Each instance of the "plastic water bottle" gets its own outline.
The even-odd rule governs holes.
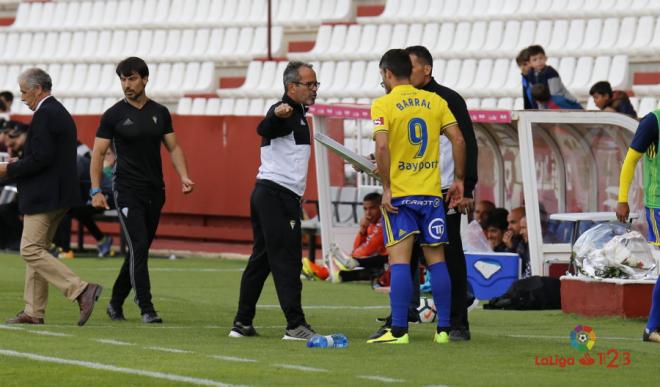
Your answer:
[[[316,335],[311,338],[307,341],[307,347],[312,348],[344,348],[348,347],[348,338],[343,334],[339,333],[325,336],[320,335]]]

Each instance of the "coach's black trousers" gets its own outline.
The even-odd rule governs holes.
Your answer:
[[[452,214],[447,214],[449,210],[445,201],[446,220],[447,224],[448,242],[445,246],[445,259],[450,277],[452,290],[450,321],[451,325],[451,329],[458,329],[462,327],[469,329],[467,306],[467,271],[460,230],[461,214],[452,210]],[[410,308],[411,310],[419,305],[419,259],[423,254],[418,242],[415,242],[411,262],[411,270],[413,277],[413,297]],[[447,194],[443,191],[443,198]]]
[[[300,277],[302,266],[301,212],[300,197],[285,188],[266,180],[258,180],[250,198],[251,218],[254,240],[252,253],[242,276],[238,310],[235,320],[245,325],[251,325],[256,312],[256,305],[267,277],[272,272],[278,299],[287,321],[287,329],[292,329],[306,322],[301,304],[302,283]]]
[[[150,246],[154,238],[159,221],[161,210],[165,201],[165,194],[163,189],[158,189],[143,191],[117,189],[114,193],[115,204],[118,212],[122,231],[125,236],[128,247],[124,261],[114,285],[110,304],[116,308],[121,308],[132,288],[135,293],[135,300],[143,314],[155,311],[151,300],[152,300],[148,267],[148,256]]]

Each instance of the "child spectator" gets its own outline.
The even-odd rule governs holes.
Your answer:
[[[507,246],[503,243],[504,234],[508,228],[508,223],[507,219],[508,215],[508,211],[503,208],[495,208],[489,215],[485,223],[485,228],[486,236],[494,252],[507,252]]]
[[[539,45],[533,45],[528,47],[529,59],[531,67],[527,77],[533,85],[538,84],[543,84],[547,86],[551,96],[560,96],[577,104],[577,99],[569,92],[562,82],[558,72],[552,67],[546,65],[547,58],[543,47]]]
[[[627,94],[621,90],[612,90],[610,83],[606,81],[599,81],[592,86],[589,92],[593,99],[596,106],[603,111],[613,112],[617,112],[631,116],[633,118],[637,119],[637,114],[633,107]]]
[[[532,96],[539,109],[576,109],[583,110],[582,106],[577,102],[569,100],[562,96],[558,95],[551,95],[549,88],[545,84],[539,83],[532,86]]]
[[[516,58],[516,62],[519,67],[521,72],[522,84],[522,90],[524,105],[525,110],[538,108],[535,101],[533,99],[531,93],[531,83],[528,78],[531,68],[528,48],[524,48],[526,49],[521,50]]]

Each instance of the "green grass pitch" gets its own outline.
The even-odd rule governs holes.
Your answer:
[[[641,342],[644,321],[615,318],[587,318],[550,311],[521,312],[476,310],[470,313],[472,341],[439,345],[432,343],[434,324],[411,325],[410,344],[406,346],[368,345],[365,338],[379,327],[374,318],[388,313],[388,296],[374,292],[365,283],[335,284],[304,281],[303,300],[307,319],[318,332],[325,334],[340,332],[348,335],[350,342],[348,349],[307,349],[304,342],[283,342],[284,322],[271,279],[267,280],[254,323],[261,337],[231,340],[227,336],[236,308],[240,277],[244,262],[214,259],[189,258],[176,260],[152,259],[150,265],[154,302],[165,323],[151,327],[140,323],[137,307],[129,300],[125,306],[126,323],[111,322],[104,313],[114,281],[122,260],[89,258],[65,262],[86,280],[104,284],[104,292],[91,319],[85,327],[77,327],[77,304],[69,302],[52,287],[44,326],[0,326],[0,386],[160,386],[183,385],[319,386],[504,386],[613,385],[660,386],[660,345]],[[9,318],[22,309],[24,264],[18,255],[0,254],[0,319]],[[590,355],[596,362],[590,366],[579,365],[582,353],[570,346],[569,334],[577,324],[589,325],[596,331],[597,341]],[[542,366],[535,364],[557,356],[575,360],[576,365]],[[624,351],[629,354],[629,364],[625,366]]]

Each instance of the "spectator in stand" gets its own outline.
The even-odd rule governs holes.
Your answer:
[[[486,221],[491,212],[495,209],[495,205],[493,202],[486,200],[481,200],[476,204],[474,211],[474,219],[481,225],[482,229],[486,230]]]
[[[562,82],[558,72],[551,66],[546,65],[547,59],[545,52],[542,46],[538,45],[533,45],[528,47],[529,57],[531,68],[527,75],[527,78],[532,85],[539,84],[543,84],[548,87],[550,95],[555,96],[560,96],[577,104],[577,99],[569,92]]]
[[[340,251],[332,256],[336,267],[340,269],[338,274],[342,281],[361,280],[369,280],[381,273],[388,260],[387,251],[385,247],[384,241],[380,207],[382,196],[378,192],[373,192],[366,195],[363,199],[363,203],[364,215],[360,221],[359,230],[355,238],[352,252],[350,257],[343,254]],[[358,267],[366,268],[366,270],[353,271]]]
[[[525,207],[517,207],[510,211],[507,217],[508,226],[507,230],[504,235],[503,241],[507,248],[508,252],[516,252],[518,245],[522,240],[521,231],[521,225],[520,223],[522,218],[525,217]]]
[[[596,106],[603,111],[613,112],[617,112],[631,116],[633,118],[637,119],[637,114],[632,105],[628,96],[625,91],[619,90],[612,90],[610,83],[606,81],[599,81],[592,86],[589,93],[593,99]]]
[[[529,79],[528,80],[528,75],[531,71],[531,67],[528,48],[523,48],[519,53],[516,58],[516,62],[519,67],[521,72],[522,90],[524,105],[524,110],[533,109],[538,109],[536,103],[532,97],[531,90],[531,83]]]
[[[486,236],[494,252],[507,252],[507,247],[503,241],[504,235],[508,228],[508,224],[507,220],[508,212],[505,208],[495,208],[489,214],[485,223],[485,228]]]
[[[0,93],[0,102],[2,102],[1,106],[0,107],[4,106],[0,111],[1,112],[11,113],[11,108],[13,101],[14,97],[12,92],[8,91],[3,91],[1,92]]]
[[[566,109],[583,110],[583,107],[578,102],[572,101],[560,95],[551,95],[547,85],[539,83],[532,86],[532,96],[538,107],[538,109],[547,110],[555,110]]]

